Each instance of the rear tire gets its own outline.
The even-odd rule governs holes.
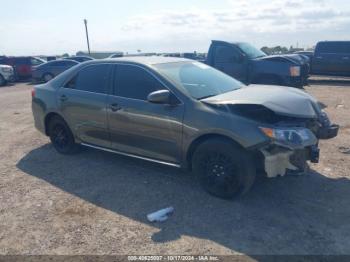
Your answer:
[[[221,138],[208,140],[199,145],[194,154],[192,164],[194,173],[196,174],[202,187],[210,194],[225,199],[231,199],[239,196],[249,191],[255,180],[256,170],[254,160],[246,150],[240,148],[227,139],[219,139]]]
[[[55,116],[50,120],[48,128],[48,133],[52,144],[56,151],[62,154],[72,154],[77,153],[79,149],[79,145],[75,143],[74,137],[70,129],[63,119],[59,117]]]

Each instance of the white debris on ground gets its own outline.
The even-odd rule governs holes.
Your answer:
[[[167,207],[169,208],[162,209],[147,215],[147,219],[151,222],[163,222],[167,220],[169,215],[174,212],[174,208],[172,207]]]
[[[339,104],[337,105],[336,106],[337,110],[339,108],[344,108],[346,106],[342,104]]]

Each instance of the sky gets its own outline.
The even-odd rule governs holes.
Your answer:
[[[314,46],[319,40],[350,40],[350,0],[171,0],[69,0],[0,0],[0,55],[60,55],[66,53],[73,55],[78,51],[87,49],[83,19],[87,19],[89,31],[91,49],[95,51],[119,51],[135,53],[139,50],[143,52],[207,52],[211,40],[244,41],[249,42],[258,47],[267,46],[297,46],[305,48]]]

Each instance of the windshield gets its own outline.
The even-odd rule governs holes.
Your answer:
[[[262,51],[251,45],[247,43],[238,43],[237,45],[248,57],[248,58],[252,59],[265,56],[267,55]]]
[[[214,96],[232,91],[238,89],[244,85],[242,83],[219,71],[205,64],[198,62],[180,62],[176,63],[167,63],[154,65],[158,70],[181,88],[185,90],[192,97],[196,99],[202,99]]]

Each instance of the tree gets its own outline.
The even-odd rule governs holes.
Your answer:
[[[265,46],[261,48],[262,51],[269,55],[279,54],[283,54],[288,52],[288,48],[286,47],[281,46],[269,47]]]

